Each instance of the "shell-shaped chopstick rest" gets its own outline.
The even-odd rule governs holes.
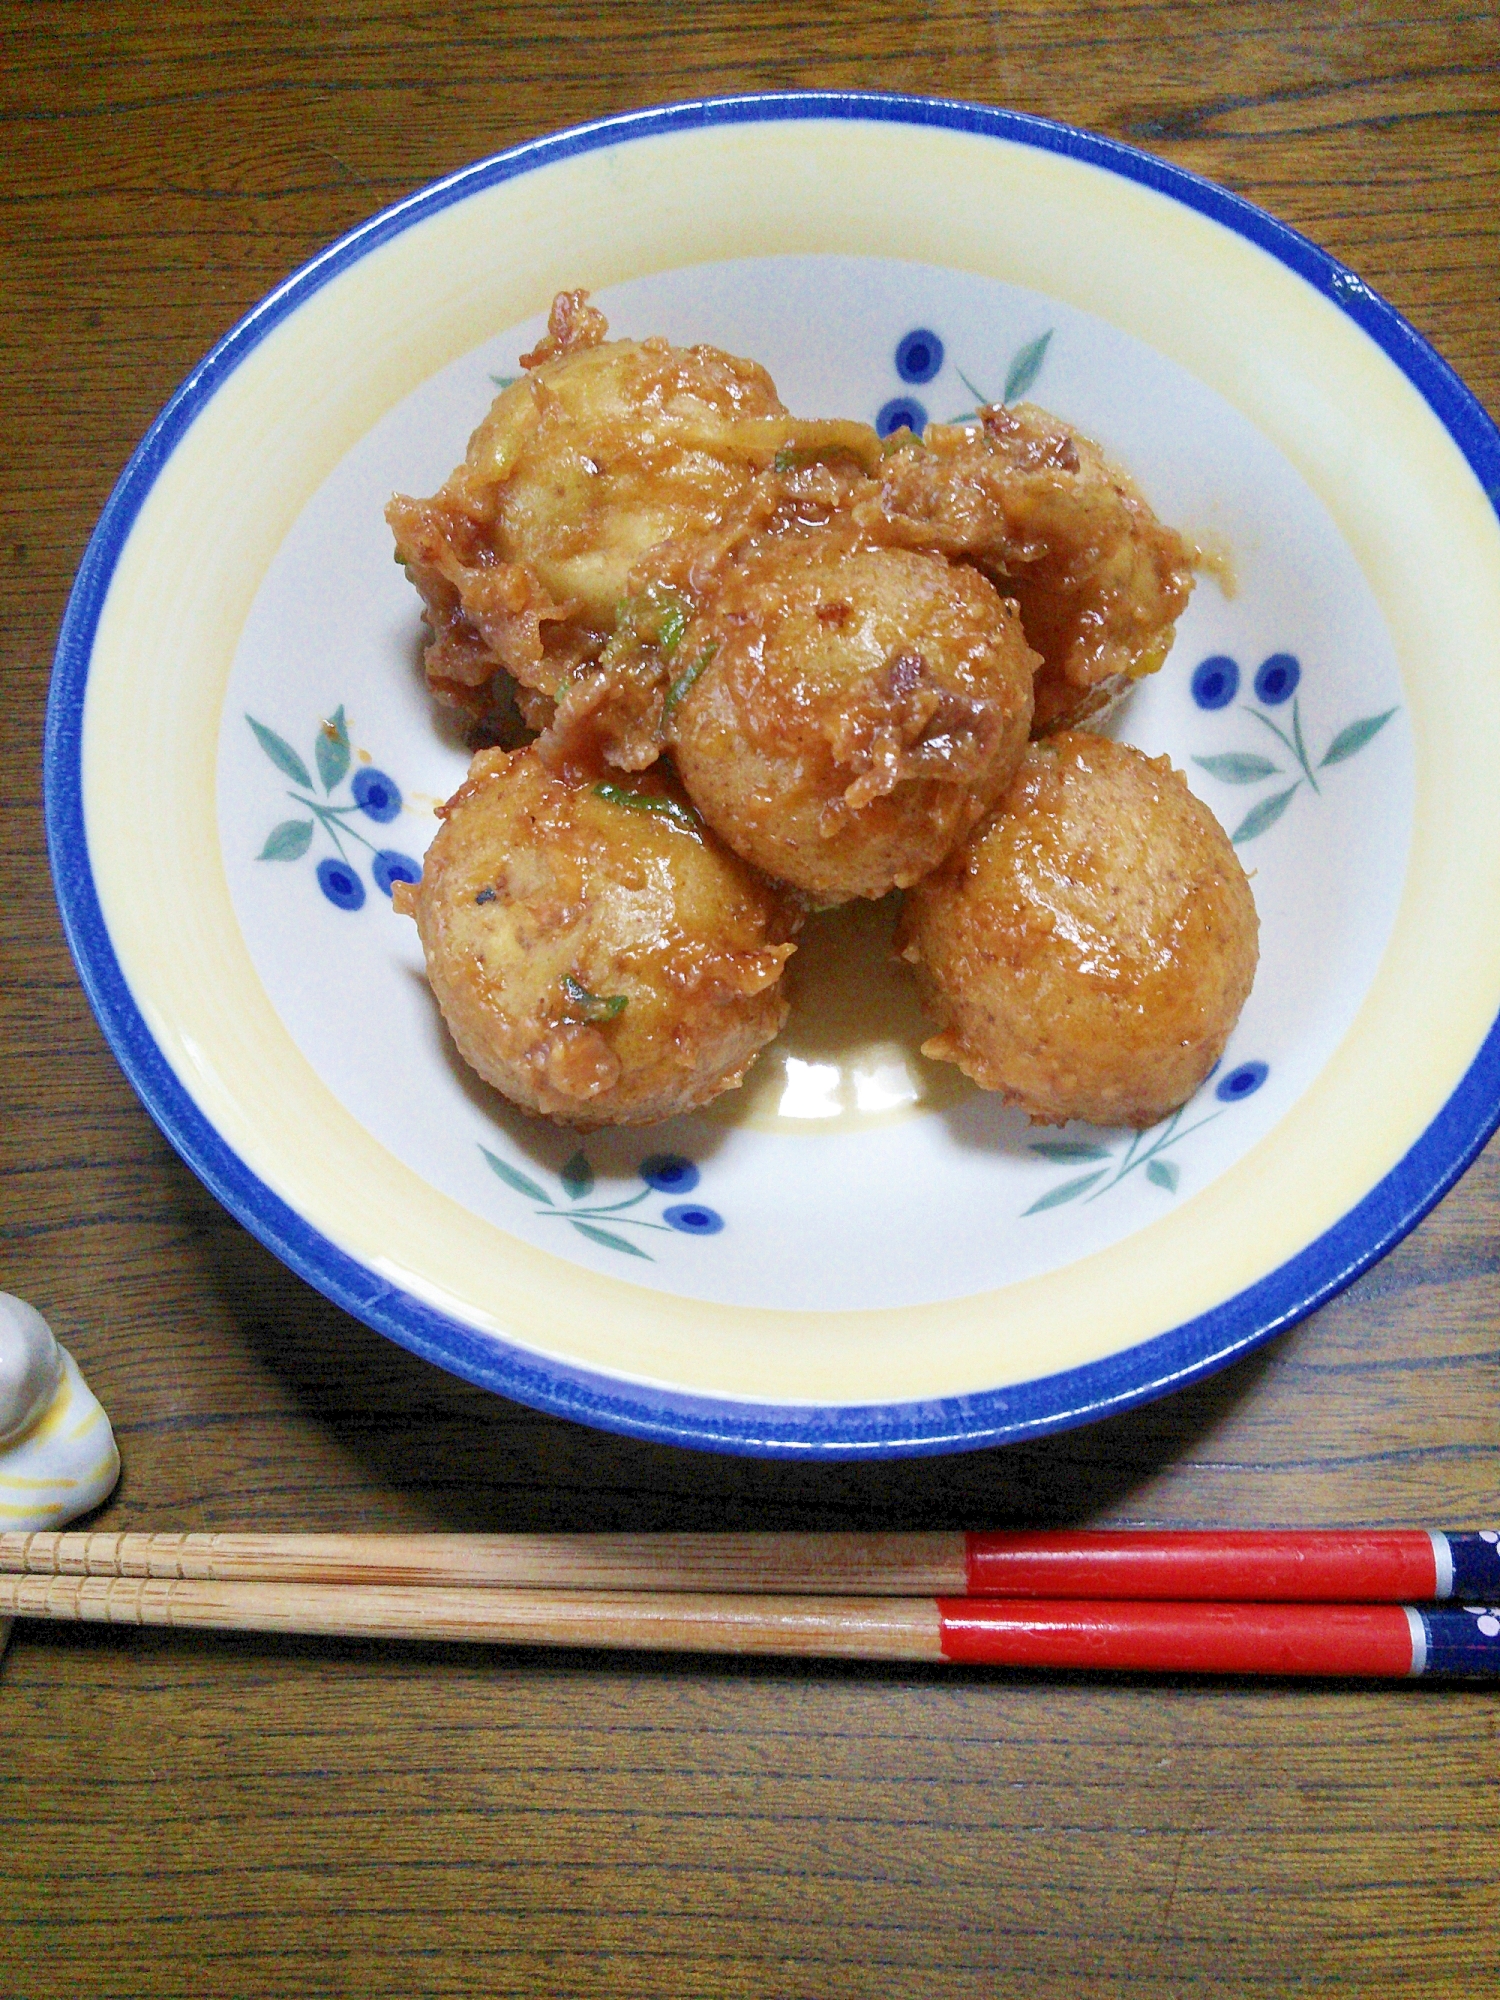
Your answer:
[[[23,1531],[59,1527],[100,1504],[114,1488],[121,1464],[109,1420],[67,1351],[60,1347],[45,1319],[29,1303],[0,1292],[0,1528]]]

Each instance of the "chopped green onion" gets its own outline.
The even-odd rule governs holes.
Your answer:
[[[714,657],[718,649],[716,641],[708,645],[669,687],[664,704],[664,713],[670,716]]]
[[[653,583],[640,597],[621,600],[615,606],[615,638],[624,641],[646,642],[656,645],[668,658],[679,643],[689,621],[689,609],[677,592]]]
[[[635,792],[606,782],[599,782],[592,787],[596,794],[610,803],[632,811],[649,813],[664,819],[686,831],[697,833],[701,832],[701,821],[692,809],[667,796]]]
[[[679,644],[689,621],[688,607],[676,593],[663,591],[661,595],[657,642],[663,654],[670,657]]]
[[[838,439],[804,446],[785,445],[779,448],[773,457],[772,468],[775,472],[786,473],[802,469],[843,456],[853,456],[849,446]]]
[[[570,975],[564,975],[562,983],[570,1008],[587,1022],[604,1022],[616,1018],[628,1005],[628,996],[624,994],[601,996],[592,993]]]

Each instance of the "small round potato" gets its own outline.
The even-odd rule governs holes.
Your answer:
[[[766,537],[745,550],[685,634],[676,657],[684,664],[667,698],[667,733],[683,783],[709,824],[738,854],[822,904],[880,896],[927,873],[989,808],[1015,769],[1030,729],[1034,657],[1014,611],[976,570],[921,552],[864,546],[837,522],[799,534]]]
[[[972,1080],[1020,1105],[1035,1123],[1150,1126],[1186,1101],[1217,1062],[1249,993],[1257,961],[1258,921],[1247,878],[1224,832],[1167,761],[1087,733],[1064,731],[1031,745],[1001,805],[944,867],[907,897],[897,949],[915,967],[940,1033],[924,1045],[924,1054],[956,1063]]]
[[[882,477],[879,519],[908,546],[927,547],[977,561],[1018,604],[1026,637],[1043,657],[1036,679],[1033,728],[1037,736],[1101,718],[1135,682],[1163,665],[1192,587],[1194,553],[1175,531],[1160,522],[1130,477],[1088,439],[1036,405],[984,408],[972,427],[930,426],[920,447],[911,444],[888,457]]]
[[[791,903],[716,844],[660,773],[646,786],[570,785],[548,775],[531,749],[479,752],[462,787],[446,805],[419,884],[400,887],[396,907],[416,918],[434,993],[460,1053],[479,1074],[521,1107],[580,1128],[656,1121],[696,1107],[739,1083],[755,1054],[780,1028],[787,1008],[779,983],[799,915]]]
[[[607,632],[633,566],[648,549],[676,535],[699,532],[755,469],[734,444],[735,426],[745,419],[786,415],[770,378],[760,366],[710,347],[676,348],[659,339],[605,342],[545,361],[502,393],[470,443],[461,483],[492,515],[496,542],[511,560],[527,563],[556,600],[574,600]]]
[[[759,365],[705,345],[682,350],[661,339],[606,341],[604,321],[579,292],[555,300],[549,334],[494,403],[470,440],[465,460],[430,500],[395,497],[387,510],[399,558],[426,601],[428,682],[449,702],[478,711],[497,667],[550,697],[579,663],[595,657],[611,633],[635,563],[657,544],[710,529],[723,505],[746,485],[768,448],[754,428],[756,420],[787,418],[770,377]]]

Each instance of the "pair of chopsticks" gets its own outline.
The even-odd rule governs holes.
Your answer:
[[[1500,1533],[1414,1530],[1161,1531],[1104,1530],[964,1533],[539,1535],[295,1535],[69,1532],[0,1533],[0,1616],[315,1635],[1158,1672],[1361,1676],[1500,1675],[1500,1557]]]

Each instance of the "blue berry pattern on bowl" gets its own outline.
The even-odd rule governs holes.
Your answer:
[[[892,398],[882,405],[875,419],[876,432],[883,438],[887,438],[904,429],[919,435],[926,427],[928,415],[925,405],[914,397],[902,394]]]
[[[495,1175],[511,1189],[540,1205],[532,1210],[539,1218],[563,1220],[589,1241],[644,1261],[655,1261],[648,1250],[616,1232],[622,1227],[696,1236],[717,1235],[725,1228],[724,1218],[714,1209],[698,1202],[673,1202],[654,1216],[633,1213],[654,1194],[683,1194],[695,1189],[701,1177],[697,1166],[681,1154],[650,1154],[636,1169],[644,1186],[640,1192],[613,1203],[588,1203],[597,1178],[585,1150],[577,1149],[557,1176],[571,1206],[564,1206],[537,1181],[482,1145],[479,1150]]]
[[[1132,1133],[1122,1152],[1117,1152],[1117,1144],[1091,1140],[1039,1140],[1030,1143],[1028,1151],[1054,1165],[1087,1163],[1090,1170],[1053,1186],[1022,1212],[1023,1218],[1085,1198],[1092,1203],[1140,1168],[1148,1182],[1169,1196],[1177,1193],[1182,1173],[1178,1162],[1165,1157],[1166,1151],[1223,1115],[1227,1107],[1245,1100],[1260,1089],[1269,1075],[1269,1065],[1258,1060],[1238,1063],[1212,1089],[1219,1106],[1184,1127],[1182,1121],[1192,1106],[1202,1102],[1202,1092],[1155,1127]],[[1208,1079],[1218,1074],[1218,1065]]]
[[[936,333],[926,328],[918,328],[910,331],[898,342],[894,358],[897,372],[903,382],[920,385],[933,380],[942,368],[945,352],[944,343]]]
[[[323,792],[321,800],[307,763],[283,736],[247,714],[246,719],[260,746],[275,767],[298,788],[286,794],[311,817],[284,818],[269,833],[258,859],[291,863],[307,855],[319,827],[337,852],[318,861],[314,875],[325,898],[337,908],[353,914],[366,902],[366,885],[345,842],[357,843],[369,852],[369,870],[377,888],[389,899],[397,882],[417,882],[421,875],[421,864],[399,849],[378,847],[358,827],[360,817],[380,826],[394,822],[403,808],[399,786],[384,772],[367,765],[357,770],[349,784],[350,802],[337,803],[333,796],[348,779],[353,758],[344,705],[319,725],[313,744],[313,760]]]
[[[1291,783],[1262,796],[1233,830],[1231,840],[1240,846],[1264,833],[1279,820],[1303,786],[1320,797],[1323,789],[1318,777],[1360,752],[1399,711],[1393,708],[1349,722],[1334,734],[1317,763],[1313,762],[1304,733],[1299,688],[1304,674],[1299,659],[1289,652],[1275,652],[1263,660],[1252,678],[1255,703],[1242,702],[1239,706],[1279,743],[1291,763],[1283,763],[1258,751],[1244,750],[1194,758],[1194,763],[1218,781],[1231,786],[1252,786],[1298,773]],[[1243,676],[1238,662],[1228,654],[1214,654],[1202,660],[1194,670],[1189,684],[1196,707],[1210,713],[1228,708],[1240,691]],[[1280,721],[1271,710],[1284,711]]]
[[[1021,346],[1010,359],[1000,397],[991,396],[954,363],[953,371],[974,400],[972,405],[945,419],[957,425],[976,419],[980,409],[998,402],[1008,404],[1024,399],[1040,372],[1052,337],[1050,328]],[[893,356],[895,371],[903,384],[918,386],[937,381],[948,358],[946,344],[939,334],[926,326],[911,329],[897,341]],[[917,397],[903,390],[885,402],[875,416],[875,429],[883,439],[904,428],[920,435],[929,421],[928,407]]]

